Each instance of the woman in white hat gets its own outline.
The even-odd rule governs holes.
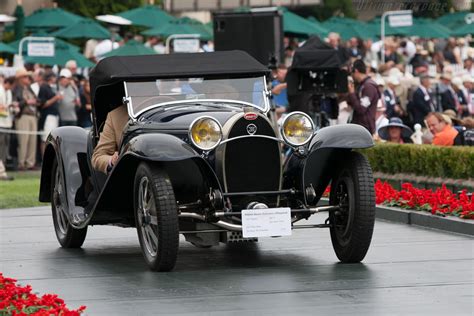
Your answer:
[[[387,142],[391,142],[400,144],[409,143],[414,143],[410,138],[413,132],[408,126],[404,125],[401,119],[397,117],[392,117],[387,125],[381,127],[378,131],[379,137]]]

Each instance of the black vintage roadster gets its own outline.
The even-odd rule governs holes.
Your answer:
[[[336,256],[343,262],[359,262],[364,258],[371,242],[374,223],[375,201],[371,169],[366,159],[353,149],[372,147],[373,143],[370,133],[358,125],[333,126],[316,130],[310,117],[301,112],[289,113],[278,128],[273,119],[266,79],[269,70],[243,51],[146,56],[112,57],[101,60],[90,74],[94,123],[91,132],[75,127],[61,127],[52,131],[48,138],[43,162],[39,200],[51,203],[55,232],[62,247],[70,248],[81,247],[85,239],[88,226],[109,224],[126,227],[136,227],[143,255],[151,270],[170,271],[176,264],[180,234],[197,247],[210,247],[223,242],[255,241],[258,237],[290,235],[293,228],[329,228]],[[130,119],[124,130],[117,163],[107,175],[92,169],[91,158],[108,113],[118,106],[126,106]],[[327,221],[317,225],[301,225],[296,223],[318,212],[328,212]],[[331,185],[329,205],[317,206],[328,184]]]

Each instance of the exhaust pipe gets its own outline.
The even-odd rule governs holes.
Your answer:
[[[242,231],[242,226],[237,224],[234,224],[219,220],[218,222],[213,222],[209,223],[225,229],[233,231]],[[205,217],[202,215],[195,213],[183,212],[178,215],[180,217],[197,219],[202,221],[205,222]]]

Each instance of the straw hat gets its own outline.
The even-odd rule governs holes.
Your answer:
[[[403,138],[407,138],[411,136],[413,132],[408,126],[404,125],[401,119],[397,117],[393,117],[389,119],[389,123],[386,125],[379,128],[378,133],[380,137],[381,138],[385,140],[389,140],[389,127],[398,127],[402,129],[402,136]]]
[[[389,76],[387,80],[387,83],[390,84],[397,86],[400,85],[400,81],[398,77],[394,76]]]
[[[455,111],[451,109],[449,109],[444,111],[443,111],[442,115],[444,120],[447,124],[451,125],[455,124],[456,125],[460,125],[460,120],[458,119]]]
[[[452,78],[452,74],[449,72],[443,72],[440,77],[442,79],[450,80],[451,82]]]
[[[380,76],[376,76],[374,79],[375,83],[379,86],[384,86],[385,84],[385,80]]]
[[[462,89],[463,85],[463,80],[459,77],[454,77],[452,80],[452,84],[456,86],[458,89]]]
[[[21,67],[17,69],[15,74],[15,78],[19,78],[32,75],[32,72],[26,70],[26,68],[22,67]]]
[[[467,74],[464,74],[462,77],[462,82],[469,82],[474,83],[474,79],[471,75]]]

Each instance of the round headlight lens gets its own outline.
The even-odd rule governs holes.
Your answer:
[[[286,142],[294,146],[300,146],[305,144],[309,142],[314,132],[314,126],[313,122],[309,116],[304,113],[300,112],[293,112],[286,117],[283,123],[281,132]]]
[[[210,117],[202,117],[195,120],[192,124],[190,128],[190,138],[195,146],[202,150],[210,150],[218,146],[222,138],[222,132],[220,124],[214,119]]]

